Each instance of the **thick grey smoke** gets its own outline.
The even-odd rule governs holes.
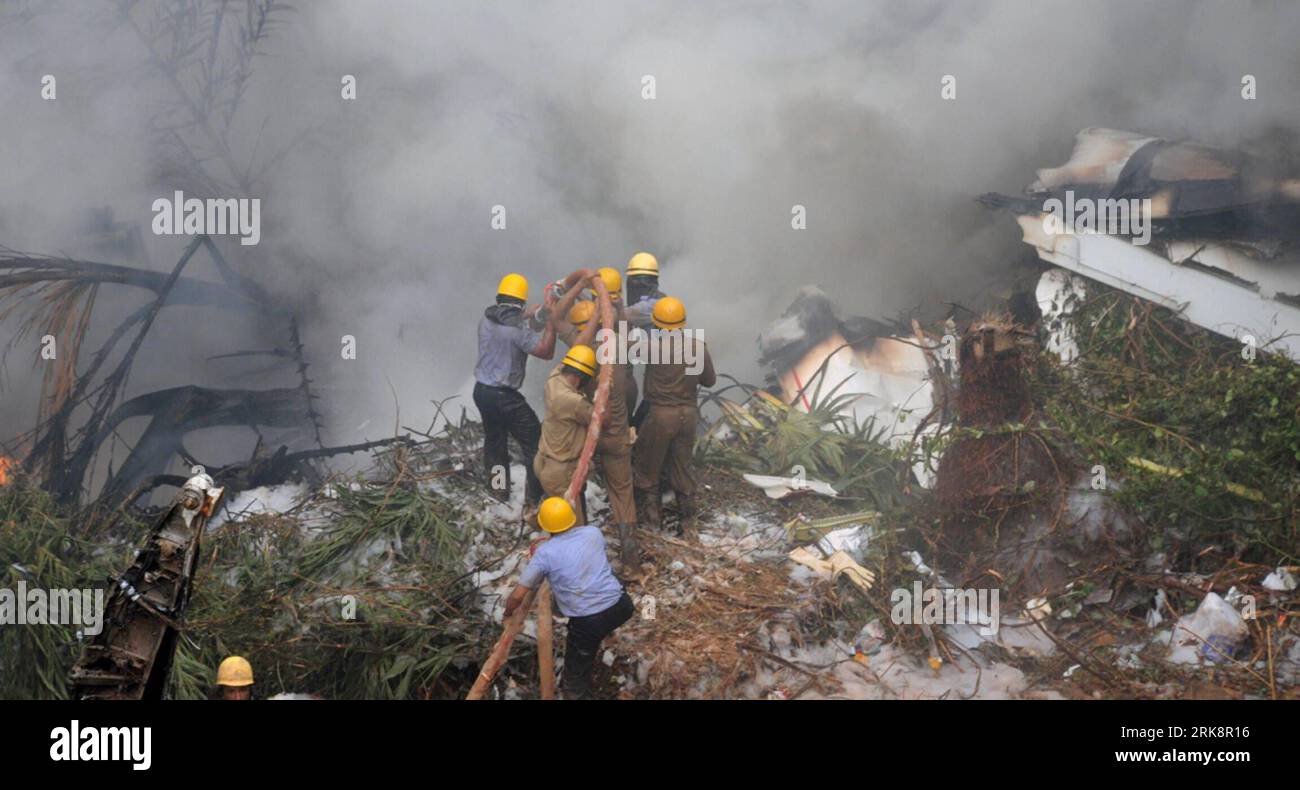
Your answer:
[[[331,407],[328,441],[347,442],[392,431],[395,391],[403,424],[424,428],[434,414],[429,400],[469,391],[476,323],[501,274],[520,270],[535,288],[580,266],[622,265],[640,248],[660,256],[665,290],[684,299],[693,325],[705,329],[722,370],[758,382],[754,338],[803,284],[820,283],[849,311],[887,317],[927,299],[969,299],[1022,250],[1014,223],[972,202],[984,190],[1018,191],[1039,167],[1063,162],[1080,127],[1100,125],[1237,146],[1300,119],[1299,7],[1281,2],[919,2],[697,3],[329,2],[300,3],[264,48],[242,101],[230,146],[240,162],[253,162],[263,209],[262,243],[257,249],[222,244],[238,267],[298,307],[317,382]],[[148,231],[153,198],[202,185],[177,184],[155,122],[170,91],[111,2],[20,6],[0,26],[0,101],[6,109],[0,144],[0,245],[29,250],[75,253],[86,210],[97,206]],[[270,344],[269,328],[213,311],[197,311],[151,341],[153,367],[132,381],[132,391],[200,376],[209,384],[227,369],[201,361],[206,354]],[[146,238],[153,267],[170,268],[185,239]],[[24,428],[12,406],[24,388],[11,379],[1,423],[6,436]],[[58,100],[40,101],[41,74],[59,75]],[[358,100],[342,101],[339,81],[347,73],[358,80]],[[357,337],[358,360],[340,359],[341,336]],[[791,230],[791,207],[807,207],[807,231]],[[940,100],[943,75],[956,77],[956,101]],[[491,206],[507,210],[507,230],[490,229]],[[1240,97],[1245,73],[1258,81],[1258,100]],[[642,99],[642,75],[655,76],[657,98]],[[10,379],[26,375],[26,364],[10,358]],[[532,394],[546,365],[533,361]]]

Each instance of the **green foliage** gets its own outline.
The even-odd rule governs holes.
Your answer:
[[[460,563],[474,526],[444,498],[413,486],[384,485],[355,481],[330,486],[330,496],[310,503],[316,510],[295,518],[261,517],[219,528],[204,551],[214,559],[200,580],[189,615],[190,639],[181,646],[172,679],[174,697],[205,698],[211,691],[213,669],[224,656],[237,652],[254,663],[260,695],[288,691],[317,693],[327,698],[404,699],[449,694],[438,680],[457,655],[477,657],[485,623],[471,608],[473,591]],[[355,604],[355,619],[345,616]]]
[[[0,488],[0,587],[17,593],[19,582],[25,582],[28,589],[81,589],[103,587],[114,562],[125,562],[130,554],[124,550],[100,549],[76,536],[69,521],[46,493],[20,480]],[[67,698],[67,675],[80,650],[75,637],[76,626],[29,624],[0,626],[0,699]]]
[[[1111,492],[1124,506],[1154,527],[1152,540],[1183,537],[1190,551],[1214,543],[1234,550],[1245,560],[1294,563],[1300,554],[1297,520],[1300,513],[1300,368],[1284,356],[1259,348],[1251,360],[1243,345],[1193,327],[1169,311],[1094,284],[1094,293],[1074,318],[1081,355],[1071,369],[1047,364],[1037,371],[1037,383],[1045,403],[1045,412],[1071,439],[1086,468],[1102,464],[1109,479],[1122,483]]]
[[[883,441],[883,430],[877,430],[873,422],[858,423],[840,411],[847,409],[853,397],[832,392],[824,397],[814,392],[811,410],[806,412],[786,406],[773,398],[756,395],[743,408],[732,406],[724,410],[724,418],[733,433],[723,442],[708,436],[696,446],[697,452],[705,462],[759,474],[790,476],[795,466],[802,467],[807,478],[826,481],[844,496],[866,499],[881,511],[897,508],[903,498],[899,480],[898,465],[902,457]]]
[[[495,634],[487,619],[474,608],[474,591],[461,562],[476,525],[443,497],[412,484],[383,484],[359,480],[334,484],[289,515],[257,515],[210,529],[203,539],[200,567],[169,682],[169,695],[185,700],[211,697],[216,665],[232,652],[246,656],[254,664],[259,697],[286,691],[315,693],[328,698],[404,698],[458,696],[464,689],[445,681],[444,674],[459,655],[476,662]],[[32,588],[77,588],[97,586],[126,567],[146,525],[131,523],[123,537],[83,541],[68,516],[57,511],[43,491],[16,484],[0,488],[0,587],[14,588],[21,578]],[[0,698],[67,698],[67,672],[81,651],[71,627],[51,626],[4,627],[0,628]],[[346,618],[346,595],[355,600],[355,619]]]

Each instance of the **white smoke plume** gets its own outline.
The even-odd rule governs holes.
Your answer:
[[[392,433],[395,391],[403,424],[424,428],[433,416],[430,400],[457,393],[468,408],[476,324],[501,274],[519,270],[535,288],[580,266],[623,265],[642,248],[660,256],[664,290],[685,300],[692,325],[704,329],[721,370],[758,382],[754,338],[803,284],[820,283],[849,311],[888,317],[926,299],[967,299],[1021,251],[1015,224],[973,202],[984,191],[1018,192],[1038,167],[1064,162],[1080,127],[1099,125],[1242,146],[1277,128],[1294,130],[1300,109],[1299,6],[1264,2],[769,2],[324,2],[299,3],[261,47],[232,126],[229,149],[255,185],[262,202],[262,244],[221,243],[232,263],[298,310],[312,370],[328,408],[327,442],[343,443]],[[91,256],[78,242],[92,208],[143,229],[148,260],[125,261],[169,271],[186,239],[148,235],[152,199],[203,185],[178,182],[175,151],[162,128],[175,98],[136,34],[165,3],[8,3],[0,16],[0,245],[23,250]],[[270,385],[237,366],[204,361],[208,355],[273,344],[277,328],[209,309],[170,313],[151,337],[129,392],[199,379],[231,386]],[[31,428],[33,391],[26,356],[10,356],[0,425],[6,436]],[[546,364],[532,361],[528,392],[535,399]],[[357,360],[340,359],[341,336],[357,338]],[[58,77],[57,100],[41,100],[44,74]],[[356,101],[340,97],[343,75],[357,77]],[[1241,79],[1254,75],[1259,99],[1243,101]],[[506,207],[507,229],[490,228],[492,206]],[[807,209],[807,230],[790,228],[795,204]],[[943,76],[956,78],[956,100],[940,99]],[[655,77],[655,99],[642,98],[645,75]],[[212,161],[217,178],[232,178],[221,162]]]

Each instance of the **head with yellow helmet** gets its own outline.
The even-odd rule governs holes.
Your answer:
[[[590,346],[579,344],[569,349],[562,362],[562,374],[571,377],[575,386],[580,387],[597,374],[598,367],[595,352]]]
[[[251,664],[241,656],[234,655],[228,657],[221,662],[218,669],[216,682],[221,691],[221,699],[228,700],[246,700],[251,699],[251,693],[254,680]]]

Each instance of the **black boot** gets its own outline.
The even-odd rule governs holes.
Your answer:
[[[561,680],[561,688],[564,699],[595,699],[592,687],[592,676],[598,648],[574,648],[571,644],[565,659],[565,665]]]

